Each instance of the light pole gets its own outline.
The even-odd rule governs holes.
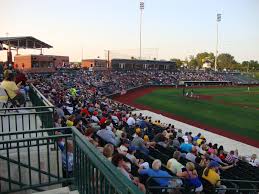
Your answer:
[[[217,33],[216,42],[216,46],[215,61],[215,71],[217,71],[217,64],[218,50],[218,25],[221,20],[221,14],[218,13],[217,16],[217,21],[216,19],[217,23]]]
[[[144,7],[144,0],[140,0],[140,49],[139,53],[140,51],[139,56],[140,61],[142,57],[142,18]]]

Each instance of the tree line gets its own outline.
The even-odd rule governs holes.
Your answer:
[[[251,71],[258,71],[259,69],[259,62],[255,60],[243,61],[242,63],[238,63],[232,55],[228,53],[223,53],[218,55],[217,60],[217,69],[222,70],[227,69],[225,70],[230,70]],[[215,69],[214,68],[215,60],[215,55],[211,52],[201,52],[203,53],[199,53],[195,56],[190,56],[189,59],[181,60],[176,58],[172,58],[171,61],[175,61],[178,68],[185,67],[185,68],[194,69],[200,69],[202,68],[204,63],[211,64],[211,68]]]

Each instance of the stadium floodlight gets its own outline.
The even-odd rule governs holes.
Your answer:
[[[140,0],[140,49],[139,53],[140,51],[139,55],[139,59],[143,58],[142,57],[142,18],[144,7],[144,0]]]
[[[214,66],[216,72],[217,70],[217,64],[218,50],[218,24],[221,20],[221,16],[222,14],[217,13],[217,21],[216,19],[217,27],[217,33],[216,37],[217,35],[216,40],[216,46],[215,61],[215,68]]]

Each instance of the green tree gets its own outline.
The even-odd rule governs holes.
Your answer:
[[[237,62],[235,61],[234,56],[231,55],[227,53],[223,53],[219,55],[217,59],[217,68],[220,69],[225,69],[223,68],[230,69],[235,69],[236,65],[237,67]]]
[[[179,68],[183,65],[183,63],[180,59],[174,58],[173,58],[169,60],[176,63],[176,67]]]
[[[191,60],[188,62],[188,67],[192,69],[196,69],[198,67],[198,63],[196,59],[194,57],[189,59]]]
[[[257,70],[259,70],[259,65],[258,61],[252,60],[248,61],[243,61],[242,64],[243,68],[247,70],[247,71],[251,71],[252,69],[252,71]]]
[[[210,63],[214,63],[215,57],[213,53],[204,52],[202,53],[198,53],[196,56],[196,60],[199,68],[202,68],[202,65],[207,61],[212,62]]]

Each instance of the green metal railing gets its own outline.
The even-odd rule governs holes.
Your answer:
[[[93,193],[112,194],[116,193],[121,194],[136,194],[141,193],[137,187],[114,167],[102,154],[98,152],[94,146],[86,140],[86,139],[75,127],[71,128],[73,134],[59,135],[55,135],[56,130],[57,131],[67,130],[69,128],[62,128],[40,129],[28,131],[5,133],[0,133],[0,138],[4,138],[6,140],[0,142],[0,162],[3,169],[6,169],[4,173],[0,175],[0,179],[3,184],[0,193],[8,193],[31,189],[41,191],[43,186],[46,186],[55,184],[68,183],[74,180],[74,188],[78,189],[79,193]],[[60,158],[62,154],[58,147],[58,143],[61,138],[63,139],[65,150],[67,150],[68,141],[73,141],[74,147],[74,154],[73,170],[74,174],[73,178],[63,177],[61,173],[68,174],[68,167],[63,166]],[[19,137],[29,135],[35,137],[21,138]],[[54,134],[52,135],[42,136],[43,133],[50,134]],[[68,159],[66,153],[65,155],[66,164]],[[43,164],[46,168],[41,168]],[[52,169],[54,165],[56,168]],[[65,152],[63,150],[63,156]]]
[[[42,122],[45,126],[46,127],[50,128],[54,126],[54,105],[50,102],[49,101],[45,96],[44,97],[32,83],[30,86],[29,96],[33,106],[38,108],[37,109],[36,111],[40,111],[38,112],[45,111],[50,113],[45,115],[46,116],[40,115],[39,115]]]
[[[114,166],[89,142],[86,139],[75,127],[72,130],[74,142],[74,183],[80,194],[93,194],[97,193],[106,194],[141,194],[140,190],[129,180]]]
[[[6,108],[0,108],[0,132],[4,133],[6,132],[23,131],[41,128],[50,128],[54,126],[54,107],[36,88],[32,85],[31,84],[29,94],[31,102],[33,106],[34,107],[28,107]]]
[[[0,177],[1,182],[0,193],[8,193],[31,189],[42,191],[41,187],[56,184],[67,183],[73,180],[71,178],[65,178],[62,174],[68,172],[68,168],[64,168],[62,165],[61,158],[62,154],[58,147],[58,142],[62,139],[64,143],[64,150],[67,150],[68,141],[72,140],[72,134],[52,135],[42,136],[41,133],[50,133],[55,134],[55,131],[59,131],[67,128],[51,129],[41,129],[29,131],[16,132],[8,134],[9,133],[0,133],[0,137],[5,137],[9,139],[0,142],[0,148],[5,148],[0,150],[0,162],[2,170]],[[29,134],[32,136],[36,136],[38,137],[18,139],[14,137]],[[66,151],[63,151],[64,156],[66,161],[68,161]]]
[[[32,84],[30,86],[29,96],[31,101],[34,106],[40,106],[53,107],[53,104],[50,102],[49,101],[46,97],[42,95],[36,87]]]
[[[0,132],[4,133],[5,132],[23,131],[41,128],[48,128],[53,127],[53,123],[54,107],[51,107],[40,106],[36,107],[28,107],[14,108],[0,109]],[[8,111],[5,113],[6,109]]]

